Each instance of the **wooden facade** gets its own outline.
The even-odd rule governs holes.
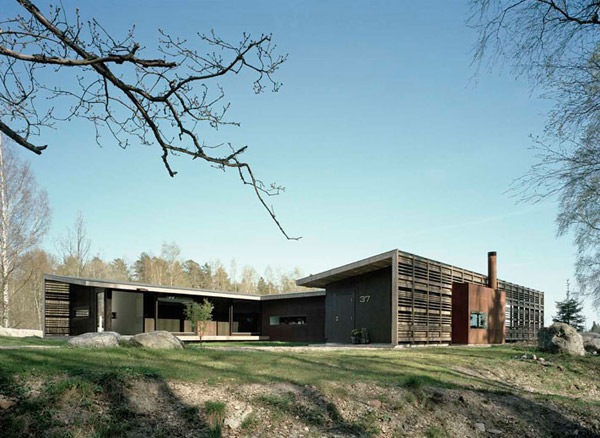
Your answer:
[[[393,250],[388,252],[304,278],[297,281],[297,285],[326,288],[328,303],[330,294],[337,294],[338,285],[342,284],[346,290],[350,290],[362,281],[369,273],[386,269],[390,278],[391,290],[390,301],[385,309],[380,308],[377,315],[373,314],[371,326],[377,324],[390,327],[392,344],[415,343],[450,343],[452,339],[452,289],[454,284],[469,284],[483,287],[488,285],[488,276],[479,273],[398,250]],[[542,292],[498,279],[498,289],[505,292],[505,325],[506,341],[518,341],[535,339],[538,331],[543,326],[544,314],[544,296]],[[338,322],[331,319],[337,317],[327,308],[327,325]],[[391,324],[381,322],[391,314]],[[379,295],[384,295],[379,291],[373,290]]]
[[[68,283],[46,280],[44,283],[44,333],[51,335],[70,335],[70,287]]]
[[[114,325],[123,328],[124,333],[160,330],[187,332],[192,330],[182,315],[184,303],[209,298],[215,305],[215,322],[207,328],[209,336],[268,336],[273,340],[349,343],[352,328],[368,328],[372,342],[397,344],[438,343],[452,343],[453,311],[453,286],[465,284],[483,288],[488,286],[488,276],[398,250],[394,250],[298,280],[297,285],[324,288],[324,291],[267,296],[198,290],[172,287],[46,276],[44,281],[45,301],[44,333],[51,335],[73,335],[102,328],[119,331]],[[498,279],[496,289],[504,293],[504,307],[505,341],[535,340],[544,320],[544,296],[542,292]]]
[[[325,296],[314,296],[300,297],[292,300],[288,299],[277,299],[279,295],[273,295],[261,302],[262,326],[261,334],[272,340],[306,342],[324,342],[325,338],[324,328],[325,320]]]
[[[506,293],[506,306],[505,311],[506,337],[507,341],[516,341],[537,339],[537,334],[540,329],[544,327],[544,293],[539,291],[515,284],[500,280],[498,280],[499,288]]]
[[[467,283],[484,286],[488,285],[488,276],[475,272],[397,250],[398,300],[398,342],[446,343],[451,341],[452,325],[452,283]],[[506,341],[517,341],[537,339],[537,333],[543,325],[544,317],[544,293],[536,290],[504,281],[498,279],[498,289],[506,293],[506,314],[505,318],[506,332]]]

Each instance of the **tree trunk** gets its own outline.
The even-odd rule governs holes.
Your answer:
[[[9,310],[10,306],[9,299],[9,288],[7,274],[9,270],[8,241],[8,231],[9,227],[8,208],[6,204],[7,198],[6,190],[5,171],[2,140],[2,136],[0,134],[0,287],[2,295],[3,312],[2,315],[2,326],[9,327]]]

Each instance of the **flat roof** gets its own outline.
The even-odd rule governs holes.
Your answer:
[[[165,294],[172,294],[209,297],[221,298],[242,299],[254,301],[266,301],[282,299],[288,299],[312,297],[325,295],[325,290],[311,291],[299,291],[268,295],[263,295],[225,291],[220,291],[159,285],[111,280],[105,280],[44,274],[43,279],[47,280],[60,282],[84,286],[138,292],[149,292]]]
[[[319,287],[324,287],[328,284],[333,282],[378,270],[392,265],[394,255],[397,254],[397,250],[392,250],[387,252],[348,264],[326,271],[299,279],[295,282],[298,286]]]
[[[487,278],[487,275],[434,260],[395,249],[390,251],[322,272],[299,279],[295,282],[299,286],[325,288],[327,284],[366,273],[378,270],[392,265],[393,261],[393,257],[397,254],[400,256],[411,257],[425,261],[433,262],[446,267],[460,270],[464,272],[480,276]],[[499,283],[510,286],[528,289],[537,293],[544,294],[541,291],[504,280],[498,279]]]

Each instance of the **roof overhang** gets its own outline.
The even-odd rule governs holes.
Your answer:
[[[393,250],[339,267],[303,278],[296,281],[297,286],[312,287],[317,287],[322,288],[331,283],[337,281],[363,274],[385,268],[392,265],[394,255],[397,254],[397,250]]]
[[[325,291],[292,292],[273,295],[262,295],[243,293],[186,288],[139,283],[108,280],[89,279],[73,277],[44,274],[44,280],[54,281],[90,287],[145,293],[148,292],[170,295],[183,295],[222,298],[239,299],[255,301],[265,301],[277,299],[285,299],[302,298],[325,295]]]

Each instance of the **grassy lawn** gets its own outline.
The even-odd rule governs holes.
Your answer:
[[[359,381],[382,385],[397,385],[409,379],[418,378],[428,385],[450,388],[468,388],[501,391],[509,391],[518,386],[517,376],[528,374],[527,387],[547,393],[559,392],[564,395],[579,395],[581,390],[569,384],[569,375],[591,385],[600,380],[600,358],[594,357],[575,358],[558,356],[551,358],[555,366],[544,368],[535,362],[521,361],[513,358],[529,350],[511,345],[486,348],[467,348],[453,347],[394,350],[381,349],[371,350],[362,349],[322,350],[287,349],[283,351],[254,350],[214,348],[214,344],[205,344],[205,349],[197,346],[181,351],[122,348],[99,350],[89,349],[55,348],[47,350],[33,349],[0,350],[0,379],[6,383],[16,376],[63,374],[73,376],[98,375],[119,371],[137,375],[151,375],[166,379],[213,384],[284,383],[325,387],[331,384],[346,384]],[[60,340],[27,340],[34,345],[60,345]],[[16,345],[24,341],[0,338],[0,345]],[[256,342],[236,345],[257,346]]]
[[[353,436],[376,436],[387,427],[397,427],[418,417],[423,425],[400,436],[410,436],[421,430],[416,436],[465,436],[471,429],[443,433],[490,418],[485,404],[499,403],[500,409],[508,409],[515,420],[512,425],[503,423],[503,413],[493,420],[517,437],[533,421],[541,418],[544,433],[555,433],[554,425],[544,425],[548,418],[560,418],[558,434],[579,426],[572,420],[600,410],[600,358],[552,356],[552,366],[545,367],[534,361],[515,358],[535,351],[519,345],[509,345],[486,348],[449,347],[404,349],[353,349],[299,348],[306,344],[261,342],[190,345],[184,350],[149,350],[136,348],[76,349],[67,347],[62,339],[0,338],[0,346],[52,345],[51,349],[18,348],[0,349],[0,399],[20,400],[13,415],[0,415],[0,429],[4,426],[14,436],[88,436],[89,430],[97,437],[127,436],[136,431],[159,437],[177,437],[180,427],[197,436],[219,436],[227,403],[234,403],[237,396],[228,395],[237,388],[264,388],[247,396],[244,402],[253,404],[255,412],[244,424],[250,434],[262,431],[266,420],[275,428],[263,436],[280,436],[287,431],[276,427],[296,427],[301,431],[312,430],[318,437],[330,430]],[[149,403],[156,408],[150,413],[132,407],[126,392],[153,386],[162,390],[138,394],[136,400],[149,399],[160,393],[163,397]],[[199,388],[187,393],[192,399],[196,391],[213,394],[203,401],[185,402],[180,396],[190,387]],[[569,409],[571,417],[558,416],[551,405]],[[177,397],[164,383],[171,382],[184,391]],[[471,417],[453,422],[453,418],[464,414]],[[464,410],[459,403],[469,403],[470,408]],[[282,388],[274,393],[267,388]],[[31,399],[32,391],[40,395]],[[461,402],[457,394],[467,398]],[[264,347],[259,350],[245,347]]]
[[[5,346],[50,346],[63,345],[67,342],[65,338],[50,338],[26,337],[22,338],[12,337],[8,337],[0,336],[0,347]]]

